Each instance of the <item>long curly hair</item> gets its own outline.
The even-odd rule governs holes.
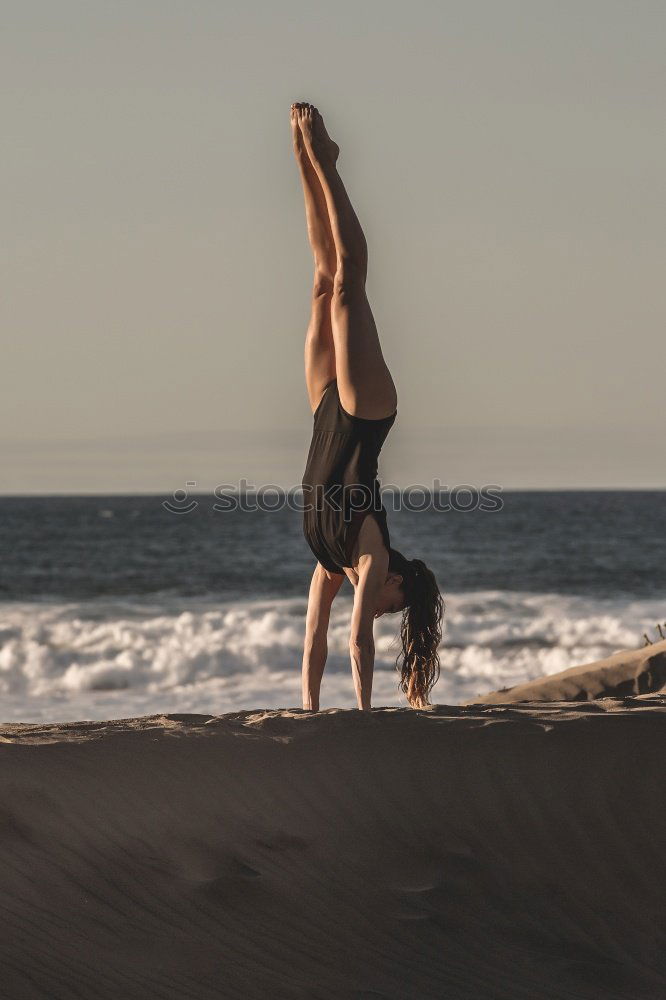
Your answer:
[[[401,649],[395,663],[401,675],[399,685],[412,708],[424,708],[430,705],[430,693],[440,674],[440,665],[438,649],[442,636],[442,622],[445,606],[433,573],[421,559],[409,559],[392,547],[389,551],[389,570],[402,576],[402,589],[405,595],[406,605],[403,611],[400,632]]]

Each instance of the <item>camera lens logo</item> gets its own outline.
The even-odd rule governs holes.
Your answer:
[[[191,512],[198,507],[198,502],[192,499],[188,502],[188,494],[186,489],[179,489],[173,492],[173,501],[165,500],[161,504],[168,512],[179,514],[186,514]],[[196,481],[186,481],[186,488],[193,488],[197,485]]]

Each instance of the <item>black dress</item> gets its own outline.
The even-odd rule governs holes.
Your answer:
[[[382,419],[366,419],[350,415],[341,407],[336,378],[326,386],[314,416],[314,428],[303,479],[303,533],[312,551],[323,567],[332,572],[342,573],[344,567],[351,566],[351,558],[362,521],[368,513],[373,513],[380,528],[387,550],[390,546],[386,512],[381,501],[380,486],[377,474],[379,453],[398,412]]]

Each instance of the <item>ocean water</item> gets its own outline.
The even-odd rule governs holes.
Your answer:
[[[158,496],[0,498],[0,720],[30,722],[117,718],[161,712],[223,713],[240,709],[300,706],[300,667],[308,584],[315,562],[302,536],[300,515],[294,509],[214,511],[215,498],[199,496],[190,513],[169,513]],[[620,648],[642,646],[644,634],[666,620],[666,492],[504,492],[501,511],[389,511],[392,544],[409,555],[424,558],[437,575],[446,603],[441,679],[433,692],[435,702],[455,704],[487,691],[605,656]],[[322,690],[322,708],[355,706],[347,648],[352,589],[346,582],[334,604],[329,635],[329,657]],[[404,705],[395,670],[399,616],[385,616],[376,623],[376,664],[373,705]]]

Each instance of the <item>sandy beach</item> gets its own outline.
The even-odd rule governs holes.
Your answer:
[[[378,709],[369,714],[336,709],[310,715],[299,710],[241,712],[223,716],[177,715],[49,725],[3,725],[0,730],[0,884],[3,911],[2,996],[16,1000],[44,998],[246,998],[250,1000],[421,1000],[444,997],[471,1000],[657,998],[666,992],[666,868],[662,848],[666,835],[666,799],[661,764],[666,726],[666,696],[647,693],[585,701],[532,701],[412,710]],[[664,657],[666,643],[624,655],[625,672],[654,655]]]

